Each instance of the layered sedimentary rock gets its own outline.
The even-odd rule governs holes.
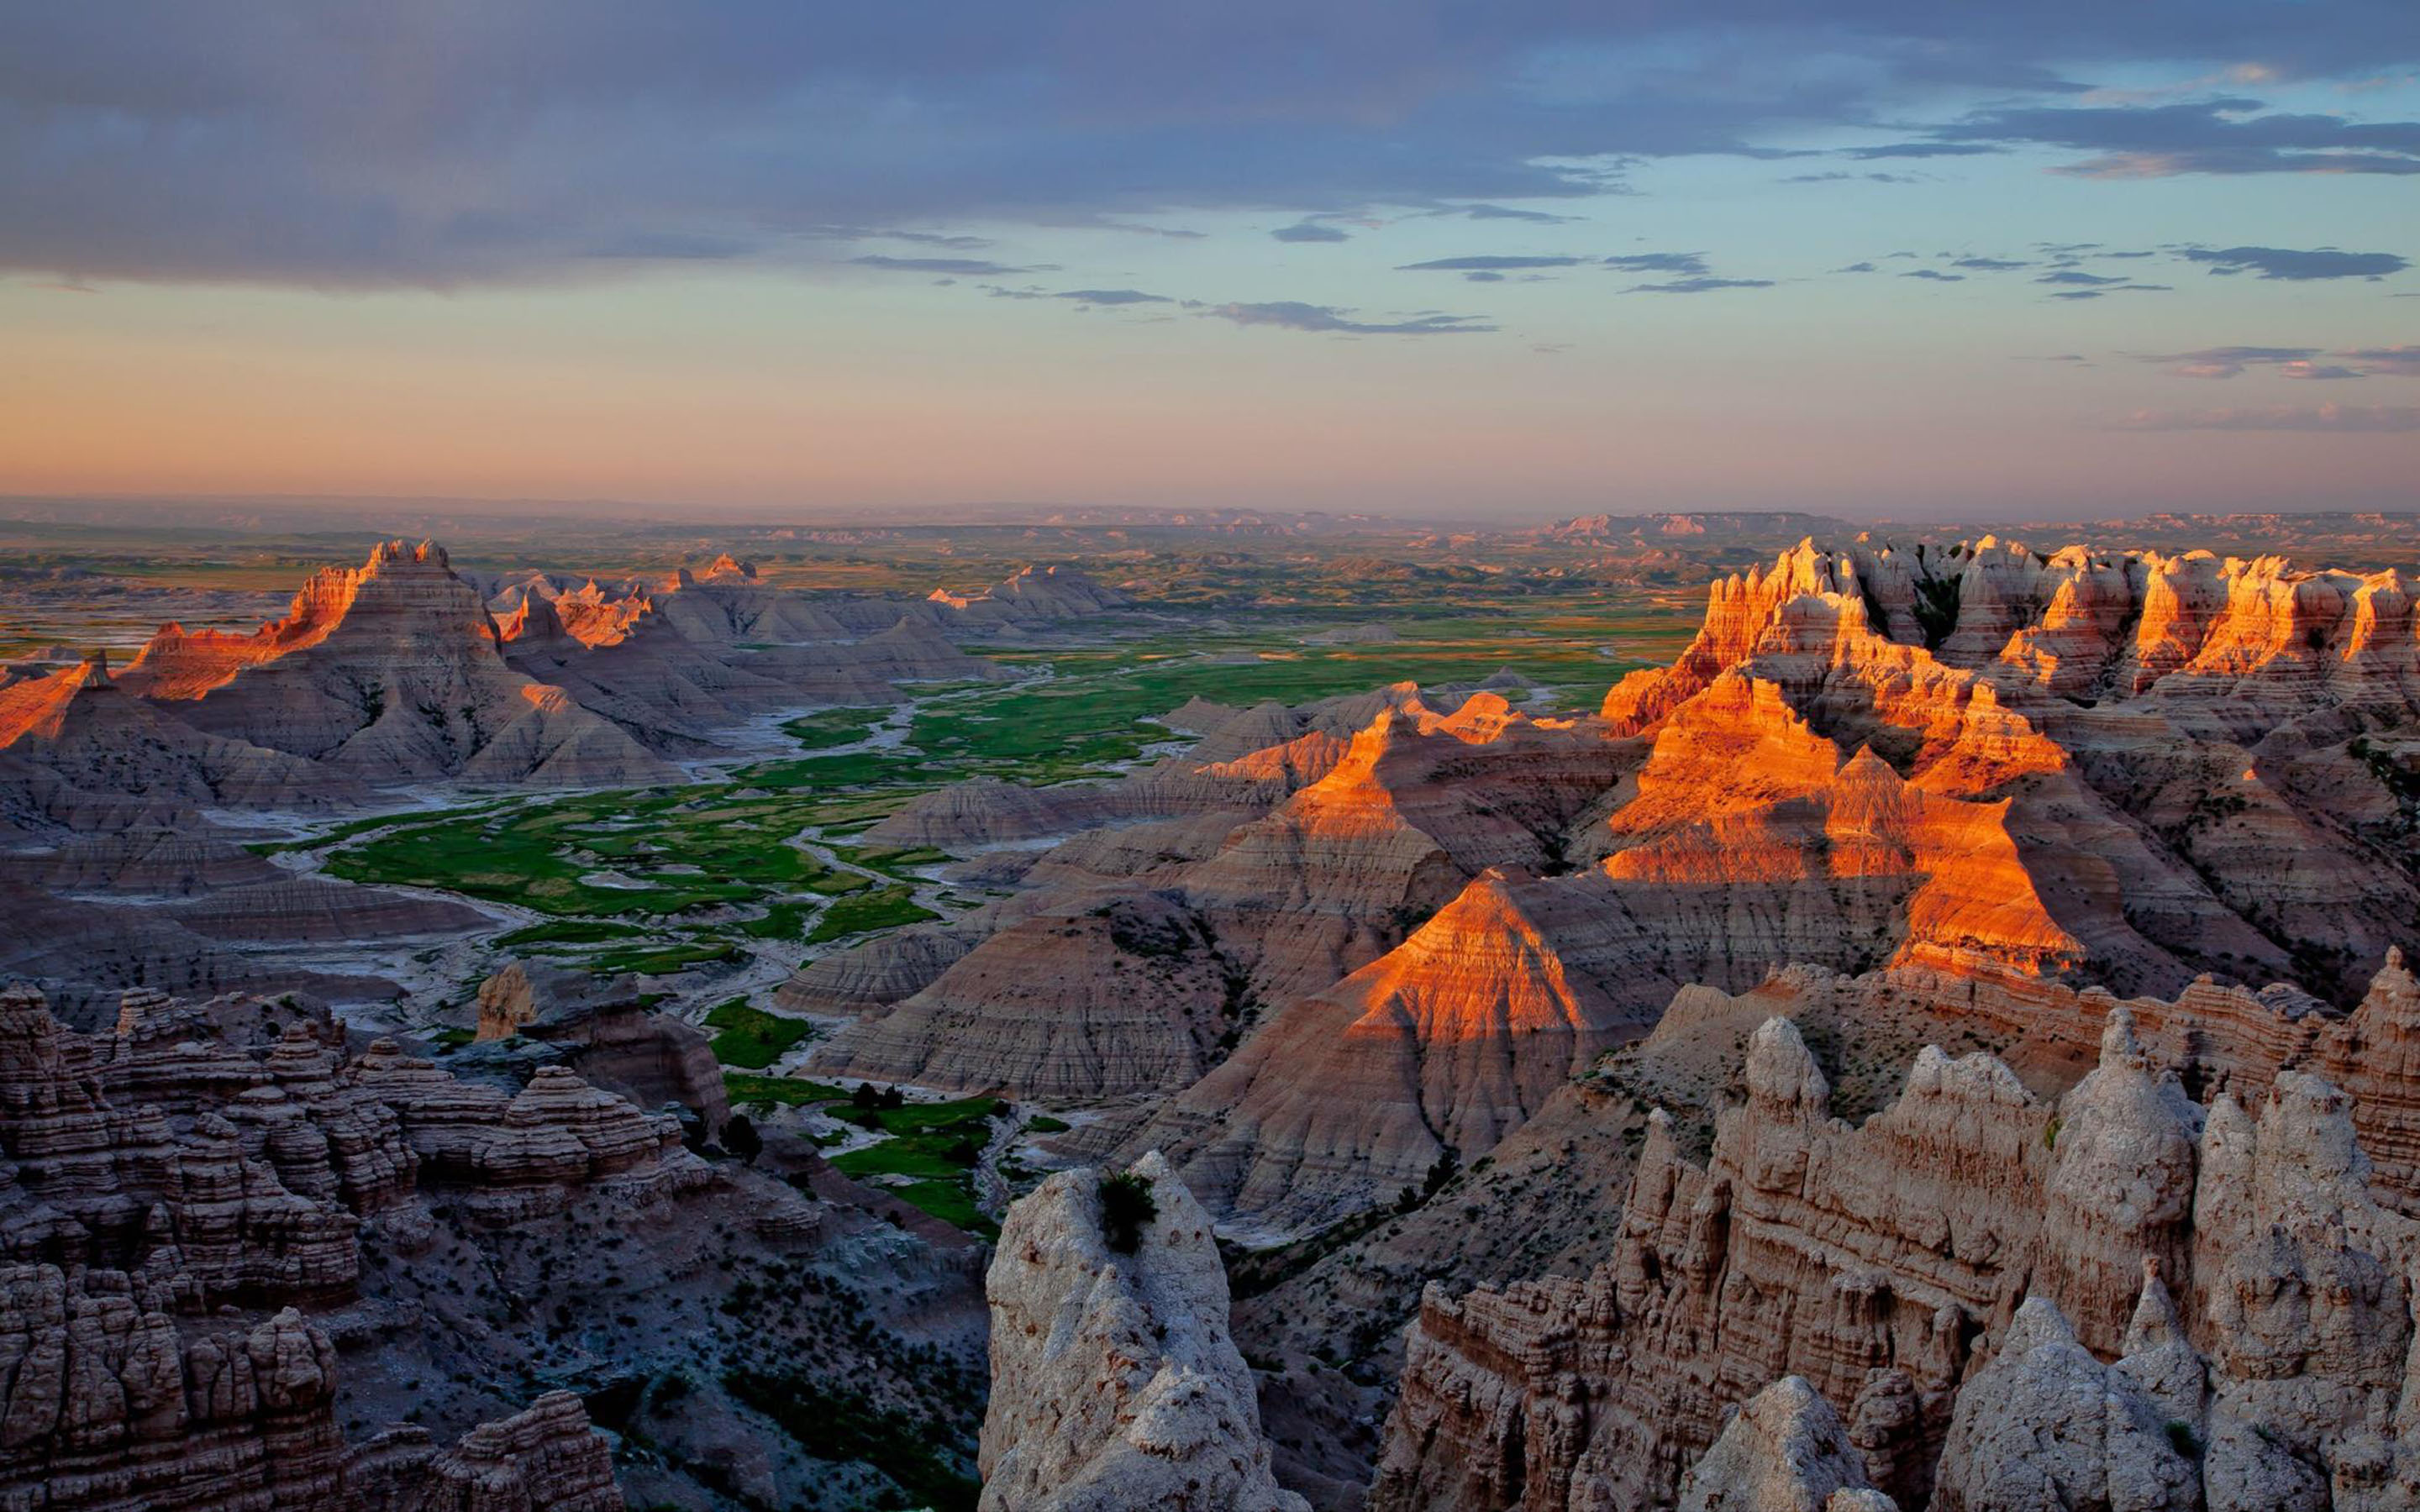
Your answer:
[[[298,594],[288,616],[245,637],[163,627],[119,680],[125,688],[157,702],[196,729],[299,755],[357,779],[380,781],[434,777],[585,784],[668,779],[673,773],[611,721],[578,705],[563,689],[534,681],[504,663],[496,626],[475,588],[452,572],[441,548],[383,543],[360,569],[324,569]]]
[[[1898,1512],[1895,1502],[1868,1484],[1864,1460],[1832,1406],[1802,1378],[1792,1376],[1777,1381],[1743,1404],[1701,1459],[1683,1479],[1679,1497],[1679,1512]]]
[[[1166,1149],[1195,1193],[1238,1221],[1304,1228],[1417,1185],[1448,1151],[1464,1162],[1484,1154],[1603,1051],[1647,1029],[1646,1016],[1622,1010],[1597,983],[1567,967],[1524,904],[1544,890],[1534,879],[1490,870],[1395,949],[1328,989],[1291,1005],[1228,1061],[1162,1109],[1133,1138],[1134,1147]]]
[[[1146,1505],[1179,1512],[1309,1512],[1305,1502],[1272,1479],[1252,1379],[1228,1333],[1228,1286],[1206,1215],[1159,1158],[1148,1155],[1132,1168],[1157,1208],[1127,1250],[1113,1248],[1103,1229],[1101,1173],[1086,1167],[1057,1173],[1010,1209],[985,1288],[992,1316],[992,1390],[982,1434],[983,1507],[988,1512],[1117,1512]]]
[[[1612,762],[1602,748],[1523,718],[1494,694],[1480,694],[1449,714],[1388,702],[1329,770],[1263,817],[1236,825],[1206,857],[1109,877],[1072,861],[1045,898],[970,949],[915,996],[843,1030],[814,1059],[830,1071],[954,1087],[1000,1087],[1029,1095],[1095,1096],[1185,1087],[1243,1036],[1248,1014],[1325,986],[1383,954],[1489,866],[1544,864],[1550,835],[1610,780]],[[1091,858],[1109,872],[1123,870],[1095,852]]]
[[[2118,972],[2132,933],[2189,968],[2295,973],[2318,990],[2349,991],[2412,925],[2417,905],[2409,869],[2379,865],[2368,841],[2404,822],[2390,786],[2365,755],[2380,730],[2409,726],[2420,707],[2420,656],[2404,575],[2297,571],[2285,562],[2065,551],[2047,558],[1988,537],[1969,548],[1900,549],[1864,542],[1836,552],[1803,545],[1762,571],[1716,585],[1700,636],[1670,670],[1633,674],[1610,694],[1603,711],[1617,732],[1652,733],[1733,671],[1774,684],[1822,735],[1867,744],[1930,792],[2009,803],[2006,823],[2044,904],[2121,990],[2174,990],[2176,967]]]
[[[474,1037],[483,1041],[520,1037],[596,1087],[622,1095],[646,1110],[676,1103],[694,1112],[709,1135],[726,1122],[730,1112],[721,1069],[706,1034],[688,1023],[650,1010],[630,977],[607,979],[513,961],[484,980],[475,996],[480,1015]]]
[[[1802,1375],[1846,1421],[1872,1483],[1906,1505],[2369,1506],[2356,1489],[2420,1473],[2420,1442],[2397,1427],[2410,1356],[2413,1226],[2376,1199],[2344,1093],[2311,1074],[2280,1072],[2255,1119],[2230,1091],[2200,1106],[2142,1045],[2126,1008],[2111,1007],[2099,1068],[2052,1105],[2036,1100],[1996,1058],[1923,1053],[1898,1101],[1857,1129],[1825,1117],[1826,1081],[1787,1020],[1768,1021],[1749,1045],[1744,1104],[1721,1114],[1706,1165],[1681,1159],[1660,1113],[1638,1161],[1616,1258],[1590,1275],[1425,1298],[1372,1505],[1379,1508],[1661,1504],[1675,1497],[1690,1448],[1716,1440],[1718,1408],[1785,1374]]]
[[[335,1350],[294,1307],[349,1299],[363,1273],[357,1234],[368,1224],[407,1236],[426,1228],[415,1193],[424,1165],[397,1112],[342,1064],[342,1031],[304,1011],[270,1036],[275,1015],[256,1002],[182,1005],[157,992],[128,994],[113,1033],[82,1037],[60,1028],[38,995],[15,987],[0,994],[0,1501],[47,1508],[177,1508],[492,1507],[594,1511],[621,1504],[607,1454],[575,1398],[558,1396],[439,1455],[414,1428],[349,1449],[336,1423]],[[490,1166],[499,1183],[518,1181],[567,1138],[587,1159],[556,1180],[606,1181],[661,1151],[627,1152],[600,1132],[613,1127],[571,1093],[504,1108],[493,1145],[522,1152],[513,1171]],[[284,1309],[257,1323],[227,1322],[245,1306]]]

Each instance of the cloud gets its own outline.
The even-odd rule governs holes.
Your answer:
[[[1292,243],[1328,243],[1342,242],[1350,239],[1349,233],[1336,226],[1306,221],[1274,229],[1268,233],[1273,239]]]
[[[805,229],[804,234],[833,240],[892,239],[916,244],[969,251],[987,248],[995,244],[987,238],[966,234],[949,234],[919,230],[849,225],[821,225]]]
[[[1919,269],[1900,273],[1899,277],[1946,283],[1963,282],[1965,277],[1962,274],[1947,273],[1932,269]]]
[[[1857,181],[1904,185],[1924,182],[1923,178],[1916,176],[1881,172],[1852,173],[1842,170],[1788,176],[1781,178],[1776,182],[1794,184]]]
[[[969,277],[1001,276],[1031,271],[1035,269],[1009,266],[980,259],[866,255],[847,259],[849,265],[887,270]]]
[[[1170,297],[1125,288],[1112,289],[1078,289],[1059,292],[1049,297],[1057,299],[1108,306],[1174,302]]]
[[[1732,289],[1775,287],[1774,281],[1705,276],[1687,278],[1667,283],[1636,285],[1624,289],[1624,293],[1696,294]]]
[[[2040,275],[2033,281],[2040,284],[2085,286],[2107,286],[2122,285],[2129,281],[2121,277],[2098,275],[2071,269],[2063,269]]]
[[[2259,100],[2231,97],[2195,102],[2150,106],[2014,106],[1977,112],[1934,131],[1945,142],[2061,147],[2101,154],[2056,170],[2074,177],[2110,178],[2273,173],[2420,174],[2420,122],[2358,122],[2333,116],[2270,113]]]
[[[1603,259],[1603,266],[1632,272],[1661,272],[1690,275],[1703,275],[1711,271],[1705,255],[1700,253],[1653,253],[1609,256]]]
[[[1475,204],[1443,208],[1427,213],[1443,216],[1461,216],[1479,221],[1502,220],[1545,224],[1574,224],[1585,218],[1526,208],[1512,208],[1488,204]]]
[[[1952,267],[1983,271],[1995,271],[2019,270],[2032,266],[2029,262],[1983,256],[1966,256],[1953,259]]]
[[[2138,292],[2174,292],[2172,285],[2123,282],[2102,287],[2064,290],[2052,293],[2049,298],[2069,301],[2096,300],[2111,295]]]
[[[1859,261],[1845,266],[1833,271],[1840,273],[1871,273],[1878,270],[1876,264],[1870,261]]]
[[[1202,314],[1243,326],[1262,326],[1312,332],[1418,335],[1493,332],[1499,328],[1473,316],[1425,315],[1400,321],[1372,322],[1350,318],[1352,312],[1337,307],[1291,301],[1222,304],[1204,310]]]
[[[2366,372],[2376,375],[2420,378],[2420,344],[2391,347],[2337,350],[2329,355],[2359,363]]]
[[[2350,253],[2329,247],[2306,251],[2256,246],[2241,246],[2224,249],[2184,248],[2177,254],[2187,261],[2209,265],[2212,274],[2232,274],[2252,270],[2264,280],[2307,281],[2354,277],[2376,279],[2401,271],[2411,266],[2407,258],[2391,253]]]
[[[1563,255],[1480,255],[1448,257],[1398,266],[1398,270],[1494,271],[1575,267],[1587,259],[1578,256]]]
[[[0,6],[0,272],[333,288],[509,286],[643,276],[681,247],[814,273],[819,226],[903,227],[935,254],[981,252],[956,239],[1008,226],[1196,234],[1158,225],[1201,213],[1315,219],[1376,207],[1518,220],[1619,190],[1632,165],[1710,155],[1778,162],[1841,130],[1873,133],[1874,145],[1820,155],[1823,167],[2059,148],[2082,175],[2273,172],[2420,173],[2420,123],[2276,111],[2242,96],[2147,105],[2078,101],[2092,82],[2207,74],[2216,60],[2253,59],[2303,92],[2391,74],[2420,55],[2420,8],[2404,0],[2036,0],[1994,7],[1892,0],[1706,0],[1685,7],[1500,0],[1481,18],[1444,0],[1404,0],[1374,26],[1367,0],[1241,0],[1225,11],[1069,0],[837,6],[782,0],[492,0],[477,6],[324,0],[302,8],[192,0],[185,4]],[[1998,102],[1940,122],[1909,116],[1917,100]]]
[[[2211,431],[2299,431],[2346,433],[2420,433],[2420,407],[2325,405],[2314,407],[2180,410],[2138,410],[2118,421],[2114,428],[2145,431],[2207,430]]]
[[[1861,161],[1901,159],[1929,159],[1993,154],[2006,150],[2001,147],[1984,144],[1939,142],[1905,142],[1880,146],[1843,149],[1843,155]]]
[[[2376,377],[2420,377],[2420,346],[2329,350],[2312,347],[2234,346],[2171,353],[2130,353],[2136,361],[2165,366],[2173,376],[2223,381],[2257,369],[2297,379],[2345,379]]]

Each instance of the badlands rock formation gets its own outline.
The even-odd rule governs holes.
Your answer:
[[[1181,847],[1171,856],[1078,841],[1031,905],[995,916],[1000,927],[912,996],[842,1031],[815,1059],[836,1072],[1037,1095],[1090,1097],[1180,1088],[1196,1079],[1245,1033],[1251,1014],[1329,984],[1384,954],[1490,866],[1542,866],[1548,856],[1541,833],[1567,821],[1610,780],[1613,768],[1603,748],[1513,713],[1498,695],[1478,694],[1441,715],[1401,689],[1323,774],[1269,810],[1229,826],[1206,856],[1189,849],[1199,837],[1155,831]],[[1218,764],[1197,774],[1224,780]]]
[[[1252,1378],[1228,1335],[1228,1286],[1206,1215],[1159,1158],[1147,1155],[1132,1171],[1149,1185],[1157,1209],[1129,1255],[1113,1250],[1103,1232],[1100,1172],[1086,1167],[1059,1172],[1011,1208],[985,1285],[992,1319],[992,1392],[981,1439],[985,1512],[1118,1512],[1147,1506],[1177,1512],[1309,1512],[1305,1502],[1272,1480]]]
[[[1898,1512],[1894,1501],[1867,1484],[1865,1464],[1839,1416],[1803,1378],[1789,1375],[1765,1388],[1741,1406],[1705,1455],[1683,1481],[1679,1512]]]
[[[2229,980],[2263,983],[2263,1050],[2209,1049],[2182,1066],[2200,1078],[2248,1054],[2273,1073],[2301,1037],[2363,1042],[2363,1030],[2274,1026],[2361,1000],[2397,942],[2419,936],[2420,651],[2405,577],[2301,571],[2284,562],[2065,551],[2048,558],[1989,538],[1969,548],[1797,547],[1765,568],[1714,585],[1699,636],[1671,667],[1625,678],[1593,720],[1528,719],[1490,695],[1440,715],[1410,689],[1388,690],[1341,753],[1296,759],[1326,712],[1178,710],[1171,722],[1277,741],[1252,755],[1178,759],[1112,785],[951,790],[886,821],[885,839],[961,849],[1081,832],[994,875],[1022,887],[1017,902],[803,973],[788,1000],[862,1013],[818,1057],[850,1074],[1084,1101],[1179,1090],[1156,1119],[1110,1120],[1078,1138],[1088,1151],[1166,1148],[1221,1220],[1254,1232],[1296,1232],[1387,1198],[1446,1149],[1474,1161],[1590,1055],[1641,1031],[1684,989],[1743,993],[1791,965],[1962,984],[2014,1006],[1998,1023],[2028,1077],[2040,1056],[2086,1069],[2097,1026],[2056,1044],[2030,1008],[2086,987],[2167,1002]],[[1491,868],[1526,875],[1509,910],[1471,895],[1433,937],[1419,928]],[[1278,796],[1217,784],[1259,768],[1310,779]],[[2301,1057],[2349,1078],[2366,1056],[2312,1041]],[[2400,1093],[2363,1115],[2387,1162],[2411,1162],[2381,1132]],[[1566,1024],[1556,1050],[1526,1033],[1533,1009]],[[1480,962],[1510,963],[1551,985],[1530,995]],[[1151,916],[1148,933],[1113,926],[1119,909]],[[1368,1093],[1349,1108],[1322,1094],[1340,1083]]]
[[[2343,1092],[2309,1073],[2284,1071],[2251,1112],[2231,1091],[2200,1105],[2145,1051],[2123,1007],[2109,1011],[2099,1067],[2053,1105],[2036,1100],[1996,1058],[1922,1054],[1898,1101],[1857,1129],[1826,1116],[1827,1082],[1788,1020],[1769,1020],[1749,1045],[1744,1104],[1721,1114],[1706,1165],[1678,1155],[1669,1119],[1654,1119],[1631,1189],[1616,1257],[1585,1279],[1556,1278],[1424,1299],[1372,1504],[1375,1507],[1570,1507],[1670,1503],[1691,1457],[1721,1433],[1720,1409],[1784,1375],[1802,1375],[1848,1425],[1870,1482],[1906,1504],[1948,1507],[2374,1505],[2366,1490],[2420,1479],[2420,1440],[2402,1427],[2412,1323],[2412,1225],[2376,1199]]]
[[[295,1308],[347,1301],[361,1284],[360,1237],[367,1228],[407,1236],[428,1226],[415,1194],[424,1158],[404,1116],[340,1066],[329,1025],[293,1022],[260,1054],[226,1043],[220,1032],[244,1016],[182,1007],[155,993],[129,995],[115,1033],[93,1039],[62,1031],[37,994],[12,988],[0,995],[0,1358],[8,1361],[0,1442],[0,1498],[39,1507],[528,1507],[597,1512],[621,1504],[608,1456],[576,1398],[559,1394],[441,1454],[416,1427],[349,1446],[337,1422],[337,1351]],[[517,1137],[591,1147],[611,1119],[532,1111]],[[257,1324],[226,1324],[245,1304],[283,1309]],[[562,1180],[594,1180],[595,1169],[565,1170]]]

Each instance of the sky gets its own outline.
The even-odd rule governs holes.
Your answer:
[[[2420,6],[2405,0],[1036,0],[160,1],[76,6],[0,0],[0,493],[631,499],[680,513],[841,514],[987,501],[1312,509],[1507,521],[1605,511],[1794,508],[1871,517],[2097,518],[2158,510],[2420,508]]]

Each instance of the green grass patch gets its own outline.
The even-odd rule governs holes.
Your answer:
[[[933,782],[941,775],[927,770],[915,752],[896,748],[765,763],[737,770],[734,778],[743,785],[777,792],[862,787],[908,782]]]
[[[769,1076],[725,1072],[726,1095],[733,1104],[769,1103],[783,1106],[799,1106],[833,1103],[848,1103],[851,1093],[846,1089],[799,1077]]]
[[[726,1065],[751,1071],[768,1068],[810,1033],[814,1026],[804,1021],[783,1017],[752,1007],[744,996],[737,996],[718,1005],[706,1015],[704,1023],[719,1031],[709,1044],[717,1059]]]
[[[893,928],[939,917],[914,903],[908,887],[899,887],[835,900],[807,937],[808,943],[822,943],[853,934]]]
[[[1031,1132],[1042,1134],[1052,1134],[1069,1131],[1073,1127],[1069,1122],[1047,1115],[1035,1115],[1028,1119],[1025,1127]]]
[[[626,972],[644,976],[667,975],[706,963],[745,960],[746,951],[731,942],[708,940],[661,946],[642,946],[602,953],[587,962],[589,970],[599,975],[613,975]]]
[[[972,1170],[992,1132],[987,1119],[1001,1104],[991,1097],[981,1097],[933,1103],[911,1103],[871,1111],[891,1138],[831,1158],[835,1168],[851,1177],[899,1175],[916,1179],[891,1191],[931,1215],[972,1232],[992,1236],[998,1229],[974,1205]],[[857,1110],[833,1110],[859,1116]]]
[[[850,857],[860,864],[902,880],[921,880],[912,869],[941,864],[954,859],[946,853],[927,845],[905,849],[856,851]]]
[[[819,711],[784,723],[781,728],[804,749],[814,750],[854,744],[867,737],[890,714],[887,708],[846,707]]]
[[[495,943],[499,948],[515,949],[551,945],[575,945],[595,944],[640,936],[644,932],[630,925],[602,920],[566,919],[529,926],[499,937]]]

